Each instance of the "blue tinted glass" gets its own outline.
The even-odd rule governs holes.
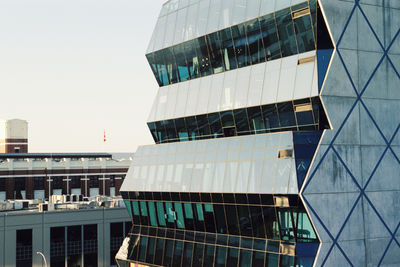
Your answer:
[[[156,242],[156,239],[152,237],[149,237],[148,242],[147,249],[146,262],[153,263],[154,255],[155,246]]]
[[[222,125],[222,127],[229,127],[234,126],[234,122],[233,115],[232,111],[225,111],[220,113]]]
[[[296,243],[296,248],[297,262],[300,266],[309,267],[313,266],[313,264],[319,245],[318,243]]]
[[[238,66],[239,68],[242,67],[247,66],[251,64],[251,60],[250,57],[246,37],[244,24],[240,24],[232,27],[232,35],[234,42],[235,49]]]
[[[252,255],[251,251],[247,250],[240,250],[240,261],[239,265],[242,267],[251,267],[252,265],[251,260],[252,262]]]
[[[142,236],[140,237],[139,250],[139,261],[145,262],[146,258],[145,259],[146,254],[146,250],[147,246],[148,238],[144,236]]]
[[[164,207],[162,202],[157,202],[156,207],[157,205],[157,213],[158,221],[161,226],[166,226],[165,215]]]
[[[252,265],[253,266],[264,266],[265,254],[266,253],[258,252],[253,252]]]
[[[140,210],[141,216],[145,216],[144,217],[148,216],[147,207],[146,202],[144,201],[140,201]]]
[[[324,49],[320,50],[317,50],[317,54],[318,72],[318,85],[319,91],[321,90],[323,82],[324,81],[327,70],[333,51],[333,49]]]
[[[148,202],[148,209],[150,220],[151,227],[152,226],[156,227],[158,226],[157,222],[157,218],[155,209],[154,202],[150,202],[152,201]]]
[[[297,176],[298,184],[298,188],[300,189],[303,183],[311,162],[320,139],[322,135],[322,132],[294,132],[293,135],[294,148],[296,167]]]
[[[296,36],[299,52],[300,53],[313,50],[315,49],[314,35],[313,32],[310,15],[306,15],[299,18],[294,19],[294,21]]]
[[[203,265],[203,260],[204,246],[203,244],[195,243],[194,246],[194,253],[193,258],[192,267],[202,267]]]
[[[284,102],[286,103],[280,103],[277,105],[278,109],[279,117],[280,124],[282,128],[285,127],[291,127],[296,126],[296,124],[293,107],[292,103],[288,102]]]
[[[309,5],[310,9],[311,19],[313,27],[314,36],[314,40],[317,40],[317,11],[316,13],[317,7],[316,0],[309,0]]]
[[[166,132],[167,135],[166,140],[171,141],[176,141],[177,137],[177,133],[176,132],[174,120],[166,120],[168,121],[164,121],[164,125]]]
[[[214,138],[216,138],[222,135],[222,126],[220,117],[219,113],[212,113],[208,115],[210,126],[210,131]]]
[[[296,43],[296,39],[294,33],[294,26],[292,21],[292,17],[290,8],[288,8],[283,10],[276,12],[275,17],[276,15],[276,24],[277,24],[280,43],[282,53],[282,57],[285,57],[299,53],[298,52]]]
[[[260,24],[258,19],[255,19],[246,23],[245,24],[247,38],[251,59],[252,64],[256,64],[265,61],[264,48],[262,38],[263,37],[261,33]]]
[[[232,35],[231,30],[230,28],[222,30],[219,33],[221,39],[222,45],[222,49],[224,65],[226,70],[230,70],[235,69],[237,68],[237,64],[234,46],[233,43]]]
[[[183,249],[183,242],[181,241],[175,241],[175,244],[173,256],[173,266],[181,266],[181,262]]]
[[[207,114],[203,115],[196,116],[196,117],[198,128],[199,136],[208,137],[210,134],[210,123],[209,123]]]
[[[250,129],[252,133],[263,133],[265,128],[264,121],[263,122],[261,107],[257,106],[255,107],[247,108],[247,112],[248,116]]]
[[[192,40],[185,43],[184,44],[184,48],[186,57],[187,65],[189,69],[189,73],[191,78],[193,79],[194,78],[200,77],[199,59],[196,52],[195,47],[195,42],[196,41]]]
[[[163,143],[166,139],[167,137],[164,125],[161,121],[159,121],[155,123],[156,127],[157,134],[157,138],[160,143]]]
[[[183,212],[182,208],[182,204],[177,202],[175,202],[174,205],[176,216],[177,217],[176,220],[177,227],[183,229],[185,228]]]
[[[275,21],[275,17],[274,14],[270,14],[260,18],[260,24],[262,35],[265,52],[266,58],[267,60],[271,60],[276,59],[281,57],[281,53],[279,41],[277,33],[277,29]]]
[[[217,267],[221,267],[225,266],[226,262],[227,247],[218,246],[216,252],[215,266]]]
[[[178,71],[174,55],[173,54],[172,48],[169,48],[162,50],[166,64],[166,68],[169,81],[171,84],[179,82],[178,81]]]
[[[151,122],[146,124],[148,124],[148,127],[152,135],[152,136],[156,143],[158,143],[159,142],[157,138],[157,133],[155,123]]]
[[[280,127],[279,122],[278,114],[277,112],[276,105],[272,104],[274,105],[270,105],[262,106],[262,110],[265,124],[265,128],[268,130],[276,129]]]
[[[187,80],[190,79],[189,72],[184,51],[184,47],[183,44],[181,44],[173,47],[173,50],[176,61],[177,66],[178,70],[179,77],[179,81],[182,82]]]
[[[206,42],[206,38],[205,37],[201,37],[199,38],[194,40],[195,49],[198,57],[199,59],[199,65],[201,76],[206,76],[211,74],[211,69],[210,58]]]
[[[214,205],[215,211],[215,216],[217,231],[217,233],[227,234],[227,229],[226,222],[225,213],[223,205],[216,205],[218,204]]]
[[[237,109],[239,110],[234,110],[234,116],[237,133],[238,135],[242,135],[249,134],[249,124],[246,109]]]
[[[179,140],[180,141],[187,141],[189,136],[188,137],[188,133],[184,118],[178,118],[180,119],[176,119],[175,122],[177,132]]]
[[[206,36],[210,55],[212,69],[214,74],[219,73],[225,71],[225,68],[223,62],[222,44],[218,32],[216,32]]]
[[[149,53],[151,54],[147,54],[146,57],[150,65],[157,82],[159,85],[160,86],[164,85],[162,81],[162,77],[159,76],[157,65],[154,59],[154,53]]]
[[[158,75],[158,79],[162,85],[168,85],[169,83],[167,70],[167,66],[165,62],[164,54],[163,50],[162,50],[154,53],[154,64]]]
[[[189,117],[186,117],[185,120],[190,140],[196,140],[196,136],[197,138],[199,136],[196,118],[193,116]]]
[[[184,247],[184,252],[182,266],[191,266],[192,262],[193,250],[194,246],[193,243],[187,242],[185,242]]]
[[[238,262],[239,254],[239,250],[235,248],[228,248],[227,267],[228,266],[237,266]]]
[[[173,247],[174,242],[173,240],[167,239],[166,242],[164,253],[163,261],[163,265],[168,266],[171,264],[172,260],[173,251],[174,245]]]

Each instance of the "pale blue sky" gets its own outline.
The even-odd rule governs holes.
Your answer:
[[[134,152],[138,145],[154,143],[145,123],[158,87],[145,58],[145,53],[160,9],[165,0],[140,1],[136,0],[0,0],[0,118],[5,119],[19,118],[29,121],[30,152],[95,152],[99,151],[120,152]],[[107,130],[108,142],[103,144],[103,129]]]

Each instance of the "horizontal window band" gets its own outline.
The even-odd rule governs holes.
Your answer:
[[[308,98],[260,106],[255,106],[238,109],[178,118],[163,121],[149,122],[148,126],[154,140],[157,144],[207,139],[258,134],[274,132],[294,131],[319,131],[330,128],[322,106],[318,96],[312,98]]]
[[[251,252],[257,252],[270,254],[277,255],[284,255],[295,256],[294,251],[289,252],[293,254],[287,254],[279,252],[269,251],[267,250],[251,249],[247,247],[241,247],[239,242],[238,246],[231,245],[227,244],[219,244],[221,243],[203,241],[204,242],[194,240],[190,240],[183,238],[177,238],[161,236],[147,234],[140,234],[141,237],[154,238],[158,240],[159,239],[175,241],[177,240],[186,243],[190,243],[202,245],[208,245],[215,246],[217,250],[218,247],[225,248],[231,248],[238,249]],[[275,242],[279,243],[278,247],[280,248],[281,244],[280,245],[280,240],[266,239],[259,239],[246,237],[242,237],[251,239],[256,242],[258,241],[263,242]],[[227,235],[217,234],[217,236],[224,236],[224,238],[234,237],[241,238],[242,236]],[[287,242],[286,246],[292,246],[294,247],[296,243],[294,241],[293,243]],[[137,234],[133,233],[129,233],[129,236],[133,237],[137,237]],[[134,227],[138,227],[138,225],[133,225]],[[284,250],[279,250],[282,251]]]
[[[86,174],[46,174],[48,175],[42,174],[36,174],[16,175],[0,175],[0,179],[9,178],[26,178],[33,177],[31,178],[40,177],[44,177],[42,178],[49,177],[66,177],[66,176],[71,177],[78,176],[80,177],[103,176],[103,173],[90,173]],[[124,173],[106,173],[106,175],[110,175],[112,176],[116,175],[125,176],[126,174],[126,172],[122,172]],[[115,179],[118,179],[116,176]]]
[[[299,54],[317,49],[314,34],[315,30],[312,18],[315,14],[315,9],[311,10],[307,2],[293,7],[293,9],[288,8],[248,21],[172,46],[145,55],[160,87],[227,71],[261,63],[272,60]],[[280,39],[283,35],[285,39]],[[307,7],[303,8],[306,3]]]

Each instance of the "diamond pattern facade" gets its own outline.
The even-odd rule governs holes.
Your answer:
[[[400,107],[399,45],[400,41],[399,4],[395,1],[350,1],[322,0],[320,3],[335,43],[336,49],[321,93],[321,97],[333,129],[325,131],[302,190],[302,197],[314,223],[321,240],[320,250],[316,262],[316,266],[396,266],[400,264],[398,254],[400,250],[399,236],[400,216],[395,208],[400,200],[399,143],[396,143],[400,126],[400,117],[396,114]]]

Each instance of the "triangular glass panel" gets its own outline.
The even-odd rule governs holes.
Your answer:
[[[328,67],[330,61],[332,57],[334,46],[327,27],[326,22],[321,11],[321,9],[318,4],[317,7],[317,51],[318,73],[318,84],[320,93],[322,86]]]
[[[299,190],[300,190],[311,163],[313,157],[316,149],[319,143],[322,134],[321,130],[316,132],[294,132],[293,134],[294,148],[296,168],[298,185]]]
[[[318,73],[318,87],[320,93],[322,86],[331,58],[333,53],[333,49],[320,49],[322,50],[317,50]]]
[[[319,244],[320,243],[297,243],[296,248],[296,252],[298,263],[299,266],[310,267],[312,267],[314,262],[315,257],[318,250]]]

